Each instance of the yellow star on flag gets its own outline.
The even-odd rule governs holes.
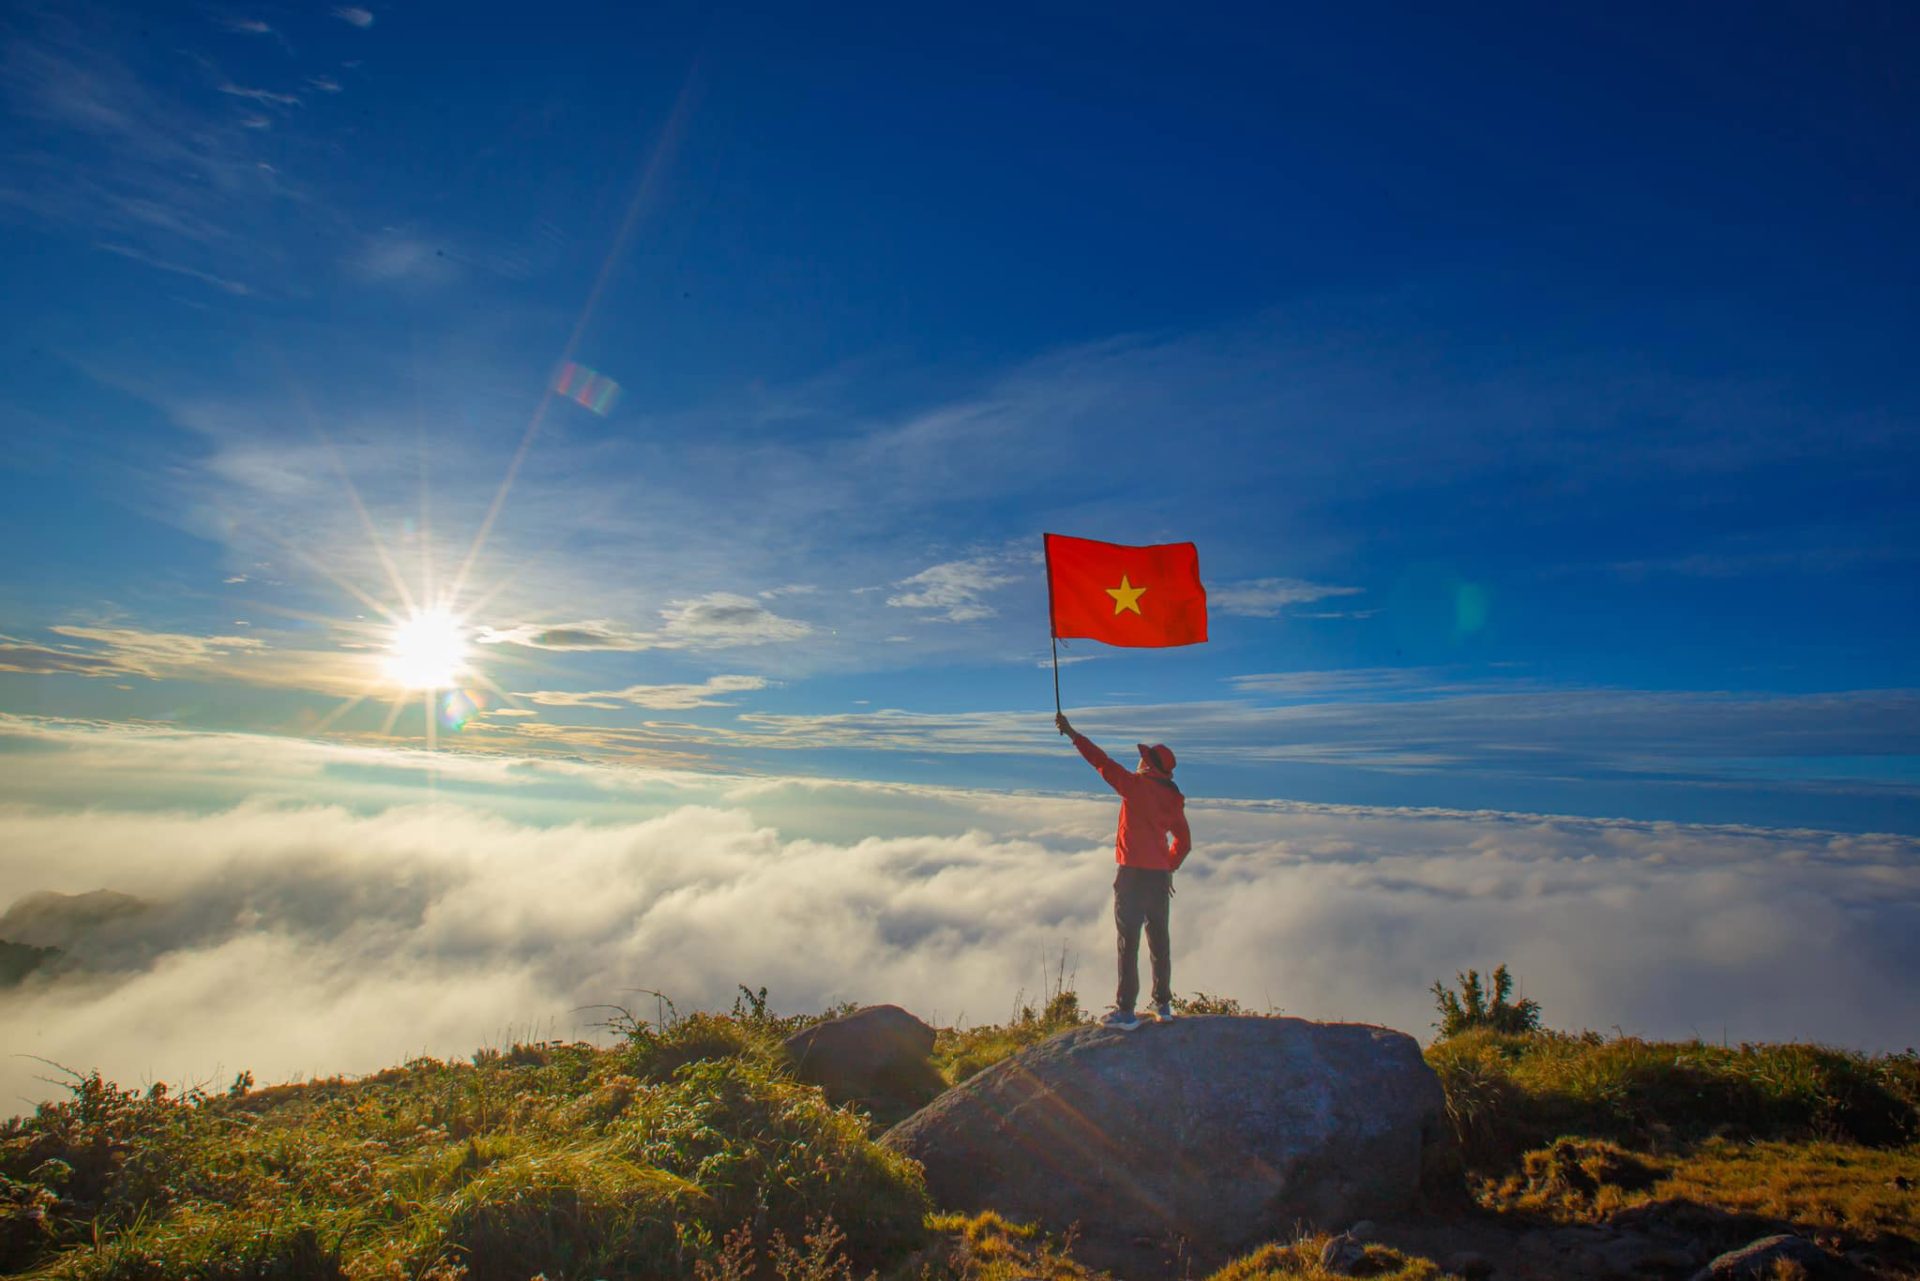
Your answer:
[[[1127,575],[1123,574],[1121,585],[1117,588],[1104,589],[1115,600],[1114,615],[1129,610],[1137,615],[1143,614],[1137,600],[1148,589],[1143,587],[1133,587],[1130,583]]]

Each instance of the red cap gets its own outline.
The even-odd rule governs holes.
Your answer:
[[[1173,772],[1176,762],[1175,755],[1170,748],[1162,744],[1136,744],[1142,759],[1169,774]]]

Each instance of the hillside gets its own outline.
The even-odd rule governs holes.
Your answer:
[[[256,1089],[245,1074],[222,1092],[129,1091],[90,1075],[73,1080],[70,1097],[0,1129],[0,1271],[47,1278],[415,1278],[426,1281],[649,1276],[971,1278],[1091,1277],[1068,1241],[1051,1241],[991,1214],[961,1217],[930,1203],[919,1169],[873,1141],[876,1127],[859,1108],[837,1108],[784,1071],[778,1041],[820,1017],[778,1018],[745,989],[731,1013],[621,1020],[619,1045],[525,1044],[451,1063],[422,1058],[371,1076]],[[1728,1047],[1477,1027],[1429,1048],[1466,1158],[1478,1210],[1451,1220],[1377,1224],[1331,1246],[1323,1232],[1277,1242],[1215,1273],[1216,1281],[1343,1275],[1406,1277],[1595,1275],[1685,1276],[1716,1252],[1783,1230],[1811,1239],[1829,1265],[1862,1276],[1920,1276],[1920,1064],[1912,1053],[1874,1058],[1804,1045]],[[939,1033],[933,1064],[950,1083],[1082,1020],[1071,992],[1004,1025]],[[1232,1003],[1201,997],[1190,1010],[1238,1013]]]

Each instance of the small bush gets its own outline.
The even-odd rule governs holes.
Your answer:
[[[520,1281],[539,1272],[585,1278],[618,1271],[663,1274],[684,1269],[685,1261],[674,1222],[680,1205],[705,1200],[697,1186],[664,1172],[635,1165],[606,1146],[527,1151],[491,1165],[452,1196],[442,1238],[429,1251],[430,1258],[449,1256],[464,1263],[474,1281]]]
[[[1478,972],[1472,969],[1456,976],[1461,991],[1457,994],[1448,990],[1437,979],[1430,989],[1441,1017],[1436,1025],[1443,1039],[1481,1028],[1505,1034],[1519,1034],[1539,1030],[1541,1013],[1538,1003],[1530,999],[1510,1003],[1513,979],[1504,963],[1493,971],[1491,1000],[1483,987]]]

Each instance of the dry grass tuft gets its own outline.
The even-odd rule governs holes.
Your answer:
[[[1016,1224],[991,1211],[975,1215],[938,1214],[928,1217],[927,1226],[936,1236],[934,1244],[906,1261],[893,1275],[918,1281],[1106,1281],[1106,1276],[1071,1259],[1071,1243],[1047,1241],[1032,1225]]]
[[[1382,1281],[1440,1281],[1446,1274],[1430,1259],[1408,1256],[1386,1246],[1369,1243],[1359,1261],[1344,1271],[1334,1272],[1321,1265],[1321,1256],[1330,1236],[1312,1235],[1287,1244],[1268,1244],[1213,1273],[1207,1281],[1333,1281],[1346,1277],[1367,1277]]]

